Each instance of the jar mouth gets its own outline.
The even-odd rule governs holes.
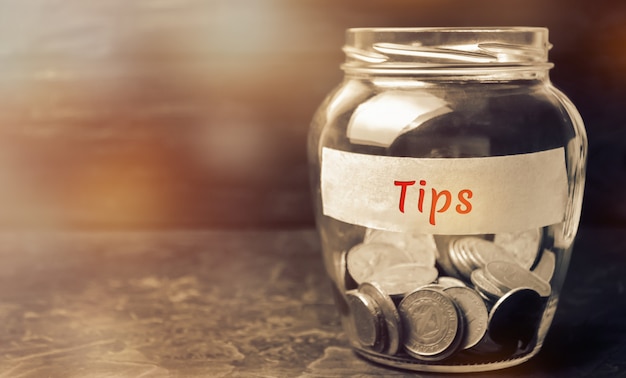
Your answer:
[[[548,52],[551,46],[548,40],[548,29],[541,27],[447,27],[421,28],[349,28],[346,33],[346,44],[342,47],[347,59],[342,67],[346,71],[369,71],[373,72],[386,71],[400,72],[428,70],[449,71],[482,71],[486,69],[507,70],[549,69],[552,65],[548,60]]]

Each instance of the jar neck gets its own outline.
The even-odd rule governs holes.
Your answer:
[[[511,27],[513,28],[366,28],[348,29],[346,36],[346,43],[343,49],[346,55],[346,62],[341,66],[348,77],[394,77],[429,78],[429,80],[484,81],[547,80],[549,70],[553,65],[546,59],[551,46],[547,40],[548,31],[544,28]]]
[[[438,84],[452,82],[469,82],[494,83],[509,82],[550,83],[549,68],[525,67],[509,67],[511,68],[493,70],[488,68],[484,70],[444,70],[440,69],[400,70],[393,71],[381,69],[382,70],[368,69],[344,69],[344,77],[347,79],[359,79],[380,82],[416,82]]]

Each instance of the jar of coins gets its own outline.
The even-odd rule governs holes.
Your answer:
[[[364,357],[381,364],[418,371],[468,372],[492,370],[520,364],[539,352],[555,313],[579,222],[584,182],[587,141],[582,119],[569,99],[551,84],[548,33],[546,28],[515,27],[507,28],[359,28],[346,31],[344,81],[330,93],[316,113],[310,131],[308,147],[316,217],[326,269],[333,283],[333,289],[345,332],[353,348]]]

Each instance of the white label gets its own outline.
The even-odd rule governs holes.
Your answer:
[[[563,148],[525,154],[477,158],[413,158],[366,155],[336,150],[324,147],[322,153],[321,186],[324,214],[347,223],[373,228],[394,231],[411,231],[434,234],[478,234],[520,231],[558,223],[563,220],[567,201],[568,185]]]

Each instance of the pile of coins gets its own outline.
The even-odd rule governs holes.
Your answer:
[[[544,232],[540,229],[508,234],[459,236],[448,236],[402,233],[368,229],[362,242],[342,254],[340,265],[341,284],[351,316],[353,336],[359,347],[370,352],[386,355],[407,356],[425,362],[445,360],[464,351],[483,353],[514,351],[529,345],[536,333],[547,299],[551,293],[550,281],[555,268],[555,254],[542,248]]]

